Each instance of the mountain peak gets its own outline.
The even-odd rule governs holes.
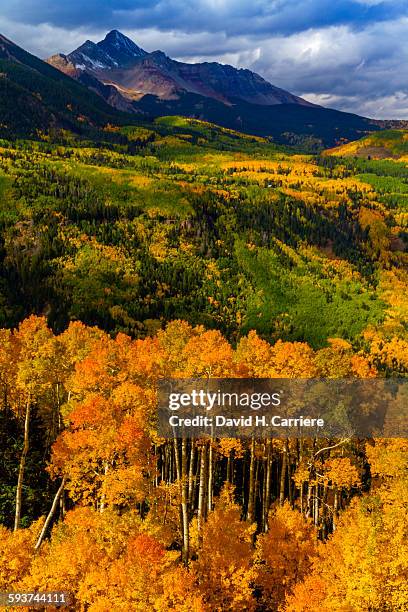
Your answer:
[[[107,34],[104,40],[97,43],[97,46],[108,54],[120,64],[133,59],[141,57],[148,54],[144,50],[137,46],[133,41],[118,30],[114,29]]]
[[[109,32],[106,35],[104,40],[107,41],[113,41],[111,42],[118,41],[123,41],[123,40],[132,42],[132,41],[118,30],[114,29]]]
[[[78,47],[77,51],[85,52],[87,51],[91,51],[97,48],[97,45],[92,41],[88,39],[79,47]]]
[[[126,68],[132,65],[138,60],[148,54],[144,50],[139,47],[129,38],[117,30],[111,30],[102,41],[95,43],[91,40],[87,40],[79,47],[74,51],[66,56],[68,60],[75,70],[83,71],[86,70],[93,72],[96,70],[110,70],[118,68]]]

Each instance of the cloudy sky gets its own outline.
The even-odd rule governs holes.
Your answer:
[[[36,55],[43,57],[59,52],[70,52],[88,38],[97,42],[111,29],[119,29],[148,51],[161,49],[173,58],[185,61],[219,61],[254,70],[274,84],[319,104],[378,118],[408,118],[408,0],[1,0],[0,32]]]

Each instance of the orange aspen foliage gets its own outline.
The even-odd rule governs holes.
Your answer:
[[[198,554],[198,560],[193,562],[191,566],[197,578],[197,582],[205,602],[209,605],[211,610],[215,612],[229,609],[240,612],[255,610],[256,604],[252,591],[253,570],[251,566],[252,550],[252,542],[256,526],[241,521],[241,509],[233,502],[233,487],[225,485],[221,494],[216,502],[214,511],[209,515],[202,532],[202,544]]]
[[[255,331],[251,330],[248,335],[239,341],[235,354],[235,359],[242,370],[243,376],[252,377],[267,377],[270,371],[272,354],[272,346],[260,338]]]
[[[21,529],[13,532],[0,525],[0,588],[3,592],[11,590],[25,575],[28,572],[33,560],[32,552],[34,547],[36,537],[42,521],[41,519],[32,524],[29,528]]]
[[[256,573],[256,586],[261,590],[260,600],[266,609],[276,609],[285,600],[285,595],[289,595],[295,583],[304,579],[310,569],[313,559],[317,556],[316,533],[314,527],[297,511],[292,509],[286,502],[283,506],[277,507],[273,515],[269,520],[268,532],[258,536],[254,556],[254,565]]]
[[[215,330],[209,330],[191,338],[186,344],[183,349],[183,356],[185,359],[185,365],[181,371],[176,372],[176,375],[188,377],[193,376],[222,377],[227,377],[233,370],[232,358],[233,354],[232,348],[229,343],[225,340],[219,331]]]
[[[300,342],[283,342],[279,339],[272,348],[272,353],[271,366],[268,373],[268,377],[297,378],[310,378],[318,375],[318,370],[315,364],[315,355],[313,350],[308,344]]]
[[[348,457],[339,457],[337,458],[331,458],[324,462],[324,473],[323,480],[331,486],[333,487],[349,489],[354,486],[358,486],[360,483],[360,474],[358,469],[353,465]]]
[[[367,357],[359,354],[355,354],[350,343],[338,338],[330,338],[328,341],[329,346],[318,351],[316,357],[316,363],[322,376],[329,378],[353,377],[366,378],[376,377],[377,371],[371,364]]]

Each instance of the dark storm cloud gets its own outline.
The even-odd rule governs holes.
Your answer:
[[[86,39],[101,40],[109,29],[118,28],[149,52],[160,48],[173,57],[186,61],[219,61],[254,70],[276,85],[325,105],[372,116],[408,118],[408,80],[405,69],[408,61],[408,2],[399,0],[151,0],[85,0],[1,0],[0,31],[22,46],[43,58],[57,52],[70,52]]]
[[[179,29],[185,31],[224,31],[230,34],[290,34],[310,28],[314,28],[345,24],[359,28],[364,27],[369,23],[393,19],[408,12],[405,0],[382,1],[382,2],[358,0],[192,0],[102,0],[71,0],[64,2],[53,0],[3,0],[2,5],[3,13],[10,19],[28,24],[47,23],[58,27],[69,28],[89,26],[93,27],[110,28],[114,23],[116,27],[139,28],[156,28],[160,30]]]
[[[146,7],[146,2],[135,0],[104,1],[98,0],[69,0],[65,1],[57,0],[2,0],[2,12],[11,20],[26,24],[37,25],[43,23],[65,28],[69,27],[94,26],[109,27],[112,22],[116,20],[116,10],[125,11],[132,11]],[[148,3],[153,8],[155,3],[153,1]]]

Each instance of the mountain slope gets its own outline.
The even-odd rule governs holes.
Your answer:
[[[161,51],[148,53],[118,31],[113,29],[102,41],[95,43],[88,41],[68,55],[53,55],[48,62],[92,89],[113,106],[121,110],[141,112],[152,118],[169,115],[178,115],[200,119],[251,134],[273,137],[279,143],[300,145],[315,149],[322,146],[329,147],[348,140],[355,140],[382,127],[371,120],[351,114],[324,108],[310,103],[269,83],[256,73],[213,62],[189,64],[173,60]]]
[[[35,135],[38,130],[46,130],[57,127],[80,131],[86,126],[102,126],[109,122],[120,120],[120,114],[98,95],[85,87],[60,71],[25,51],[0,34],[0,134],[4,136],[22,136]]]
[[[403,158],[408,159],[408,129],[392,129],[390,130],[384,130],[361,139],[326,151],[326,155],[345,157],[353,157],[375,159],[384,159],[388,158],[399,159]]]
[[[116,30],[112,30],[103,41],[96,43],[88,40],[76,50],[67,55],[59,54],[48,59],[49,63],[70,74],[78,77],[80,73],[88,72],[103,82],[117,87],[122,95],[133,98],[152,93],[162,99],[176,99],[186,93],[199,94],[229,104],[236,99],[259,105],[295,104],[313,106],[308,102],[271,84],[257,74],[245,69],[239,69],[215,62],[190,64],[173,60],[160,51],[148,53],[139,47],[131,40]]]
[[[379,126],[360,116],[322,107],[309,107],[292,104],[282,104],[274,106],[257,106],[238,100],[229,107],[216,100],[192,94],[186,94],[175,100],[160,100],[157,96],[147,95],[135,104],[144,114],[153,118],[162,116],[175,115],[196,118],[249,134],[272,137],[277,143],[295,145],[313,151],[325,146],[330,147],[342,140],[354,140],[362,137],[373,131],[380,130]]]

